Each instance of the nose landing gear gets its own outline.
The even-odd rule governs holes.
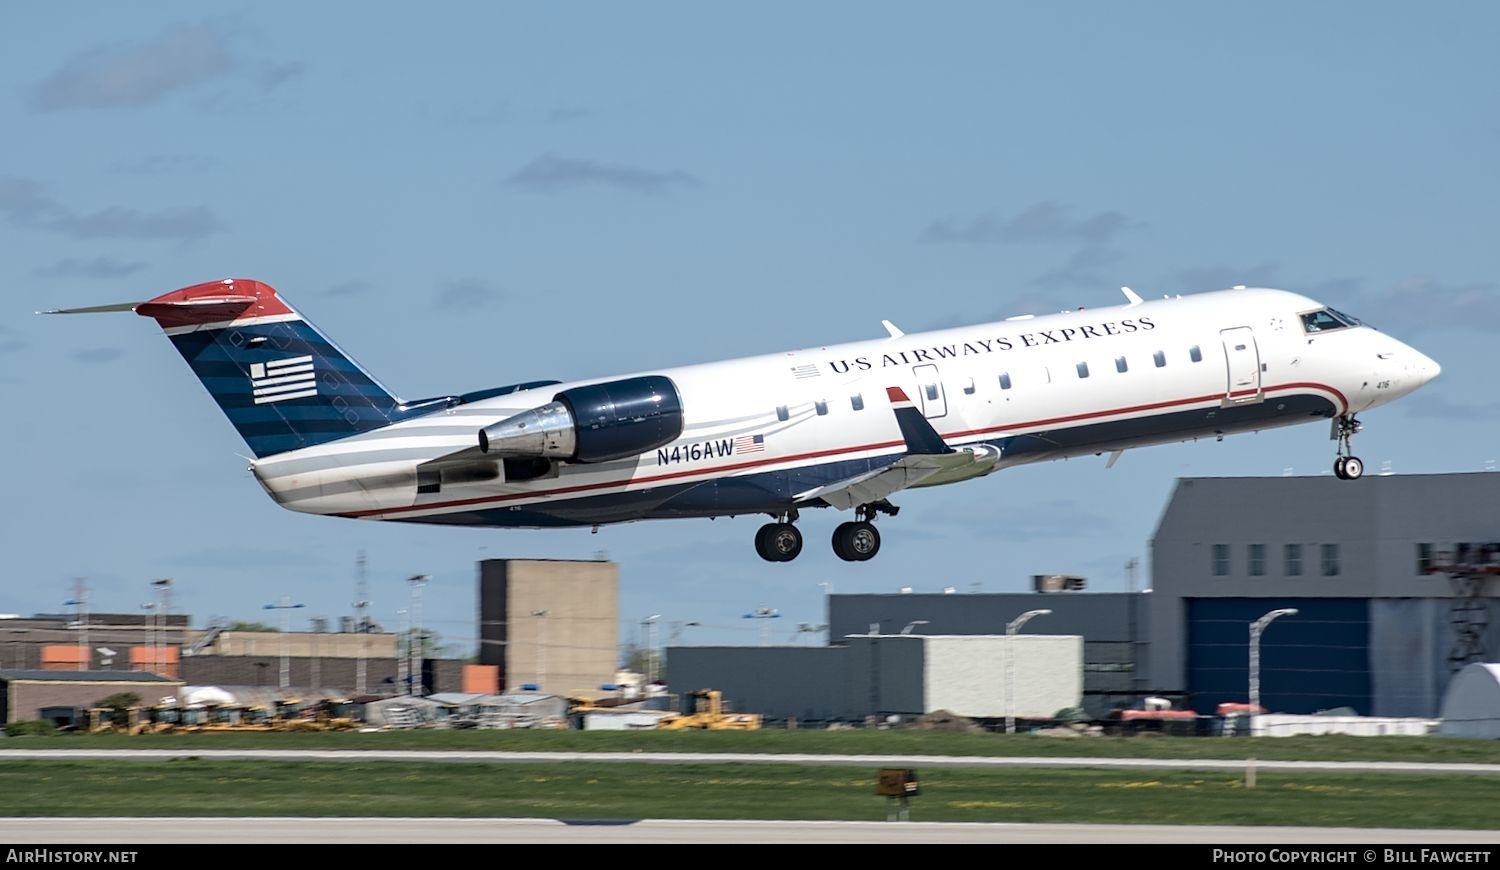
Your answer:
[[[1362,424],[1351,415],[1344,415],[1337,418],[1334,423],[1334,436],[1339,442],[1334,468],[1335,476],[1343,480],[1355,480],[1363,475],[1363,461],[1352,455],[1351,441],[1353,436],[1361,430]]]

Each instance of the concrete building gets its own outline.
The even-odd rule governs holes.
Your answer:
[[[78,671],[0,670],[0,715],[5,723],[43,718],[45,711],[61,708],[88,708],[104,698],[119,693],[135,693],[146,704],[154,703],[163,697],[176,695],[183,681],[155,675],[125,671]],[[53,724],[73,724],[70,717],[66,723],[56,719]]]
[[[499,667],[500,688],[530,686],[555,695],[598,695],[600,685],[612,683],[617,669],[618,619],[618,565],[602,561],[526,560],[483,560],[479,565],[480,664]]]
[[[182,680],[191,685],[206,685],[274,688],[280,686],[280,656],[274,653],[265,655],[202,655],[185,657],[182,661]],[[336,689],[352,694],[358,693],[360,664],[357,659],[326,656],[288,656],[288,687]],[[364,661],[365,692],[385,695],[406,694],[405,677],[409,662],[385,656]],[[422,663],[422,687],[425,692],[460,691],[464,685],[462,660],[427,658]]]
[[[152,613],[138,614],[99,612],[81,616],[74,614],[40,614],[30,617],[0,617],[0,667],[22,670],[133,670],[173,672],[177,649],[195,633],[190,627],[190,616],[183,614],[166,614],[156,619]],[[155,660],[160,660],[161,667],[152,667]]]
[[[828,647],[670,647],[667,652],[670,677],[678,695],[701,688],[719,689],[731,711],[758,713],[771,722],[792,719],[802,722],[856,722],[893,716],[909,718],[941,710],[972,718],[999,720],[1011,714],[1019,718],[1050,718],[1060,710],[1082,704],[1082,639],[1076,636],[934,636],[901,634],[853,634]],[[1007,652],[1014,651],[1014,660],[1007,662]]]
[[[51,614],[0,619],[0,666],[62,673],[83,671],[158,674],[196,685],[228,685],[252,687],[279,687],[282,653],[287,653],[288,686],[340,688],[349,693],[404,694],[408,661],[396,659],[398,636],[383,632],[316,632],[230,631],[217,624],[195,630],[188,614],[140,615],[102,612],[87,614],[85,627],[75,615]],[[457,690],[463,686],[462,661],[431,658],[422,663],[424,691]]]
[[[1167,692],[1138,667],[1149,639],[1147,600],[1142,594],[1057,591],[1051,592],[1003,594],[975,593],[917,593],[832,595],[828,597],[829,636],[835,638],[873,632],[892,634],[908,631],[921,635],[1004,635],[1009,623],[1028,611],[1045,609],[1052,612],[1026,620],[1017,630],[1028,635],[1082,636],[1082,707],[1091,718],[1104,718],[1112,708],[1128,706],[1139,695]]]

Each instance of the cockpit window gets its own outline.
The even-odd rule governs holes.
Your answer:
[[[1310,333],[1325,332],[1359,325],[1360,322],[1356,319],[1330,308],[1326,308],[1315,311],[1304,313],[1301,316],[1305,332]]]

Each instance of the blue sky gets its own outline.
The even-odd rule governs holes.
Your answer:
[[[1500,306],[1498,7],[1492,4],[1282,3],[615,4],[129,3],[10,4],[0,11],[0,373],[12,508],[0,529],[0,612],[58,611],[84,576],[95,610],[137,611],[155,577],[174,577],[176,606],[197,616],[261,620],[282,594],[331,619],[352,612],[358,552],[366,553],[373,616],[393,628],[409,599],[404,577],[427,572],[423,621],[460,648],[473,640],[476,559],[609,557],[621,563],[622,640],[638,638],[642,619],[660,613],[662,640],[756,644],[760,625],[743,614],[775,607],[773,642],[815,642],[798,624],[824,622],[823,592],[1024,591],[1033,573],[1081,573],[1093,589],[1124,589],[1127,561],[1149,565],[1149,538],[1177,476],[1329,474],[1334,450],[1322,425],[1130,452],[1108,471],[1100,458],[1015,469],[970,484],[902,494],[876,561],[844,564],[827,547],[834,511],[806,516],[807,551],[793,564],[768,565],[752,551],[757,518],[636,523],[589,531],[465,530],[311,517],[275,508],[245,470],[244,445],[152,322],[128,315],[42,319],[36,309],[136,300],[228,275],[266,280],[398,394],[417,398],[533,379],[594,376],[875,337],[887,317],[908,331],[1118,301],[1122,283],[1148,296],[1254,283],[1309,293],[1430,353],[1445,369],[1423,392],[1369,414],[1354,446],[1371,473],[1466,472],[1495,467],[1500,402],[1486,377]]]

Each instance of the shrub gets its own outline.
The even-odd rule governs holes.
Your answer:
[[[6,724],[5,729],[7,737],[17,737],[35,735],[45,736],[55,734],[57,728],[48,720],[27,720],[25,721],[17,721]]]

